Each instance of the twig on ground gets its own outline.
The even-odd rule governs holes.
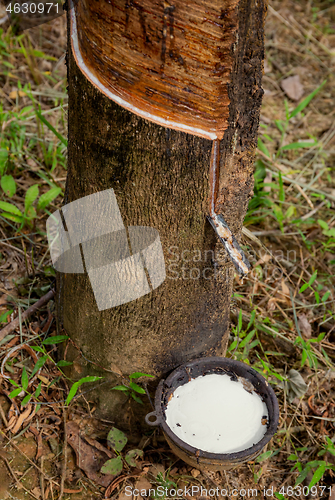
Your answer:
[[[24,489],[24,491],[34,498],[36,500],[40,500],[35,495],[25,488],[17,477],[10,465],[7,459],[2,455],[0,455],[0,458],[5,462],[7,467],[9,471],[13,477],[17,485],[19,485],[19,487]]]
[[[41,490],[42,500],[45,500],[45,489],[44,478],[44,474],[42,473],[40,477],[40,484]],[[44,462],[44,455],[42,455],[41,458],[41,469],[43,472]]]
[[[324,201],[323,200],[320,204],[311,211],[301,217],[301,220],[305,220],[313,216],[320,209],[324,206],[326,202]]]
[[[47,294],[42,297],[34,304],[27,309],[21,316],[21,321],[23,321],[28,318],[39,309],[42,307],[52,299],[54,295],[54,290],[50,290]],[[0,341],[15,330],[19,326],[20,322],[20,318],[17,317],[0,331]]]
[[[64,492],[64,485],[66,477],[67,453],[67,411],[65,407],[63,407],[63,420],[64,434],[63,455],[62,474],[61,478],[60,493],[58,499],[59,500],[61,500],[63,496]]]
[[[42,473],[47,480],[53,483],[57,486],[60,487],[60,486],[57,481],[54,480],[47,475],[46,475],[44,471],[29,458],[15,443],[12,439],[10,439],[0,428],[0,434],[8,440],[11,445],[12,446],[21,454],[25,457],[26,460],[30,463],[41,473]]]

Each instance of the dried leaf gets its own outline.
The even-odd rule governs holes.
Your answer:
[[[11,430],[12,426],[13,428],[16,422],[17,418],[15,415],[11,417],[8,423],[7,430]]]
[[[29,428],[30,432],[35,436],[37,444],[37,450],[36,454],[35,459],[36,460],[42,456],[43,452],[43,448],[42,433],[38,431],[35,427],[31,425]]]
[[[284,382],[285,386],[285,390],[287,394],[290,404],[296,397],[301,398],[306,392],[308,387],[304,380],[299,372],[291,368],[288,373],[288,377],[286,382]]]
[[[85,435],[81,434],[79,426],[73,421],[67,422],[67,440],[75,452],[77,464],[86,474],[91,480],[102,486],[107,487],[116,476],[101,474],[100,471],[101,467],[107,460],[113,456],[109,450],[103,448],[101,444],[90,439],[90,445],[86,440]]]
[[[194,468],[194,469],[191,470],[191,475],[195,478],[196,478],[200,475],[200,471]]]
[[[271,312],[277,309],[277,303],[275,298],[270,298],[267,305],[267,309],[270,313]]]
[[[298,324],[302,334],[303,334],[305,338],[311,338],[312,330],[311,326],[306,315],[304,314],[300,314],[298,317]]]
[[[123,375],[122,371],[120,369],[116,364],[112,363],[110,365],[111,372],[112,371],[117,374],[121,376]]]
[[[273,258],[271,254],[267,253],[263,253],[265,254],[260,254],[260,259],[254,264],[254,268],[255,267],[259,265],[265,264],[271,260]]]
[[[27,419],[33,409],[33,408],[31,405],[27,407],[27,408],[19,417],[16,423],[11,432],[13,433],[11,434],[16,434],[25,420]]]
[[[302,96],[303,96],[304,92],[304,88],[300,81],[300,79],[299,75],[295,75],[282,80],[281,85],[282,88],[285,93],[291,100],[295,101],[299,101]]]
[[[141,477],[135,484],[135,488],[139,490],[141,493],[144,489],[144,491],[148,492],[149,489],[152,488],[152,484],[144,477]]]
[[[284,280],[283,279],[281,283],[282,289],[283,294],[289,297],[290,297],[290,291],[288,286],[286,285]]]
[[[9,93],[9,98],[12,99],[16,99],[18,97],[22,97],[26,95],[26,93],[22,91],[18,91],[16,90]]]
[[[73,367],[76,372],[80,374],[81,373],[83,372],[83,368],[81,362],[76,360],[74,360],[73,363]]]
[[[41,489],[39,487],[35,487],[35,488],[31,490],[31,493],[34,495],[38,498],[40,498],[42,496]]]

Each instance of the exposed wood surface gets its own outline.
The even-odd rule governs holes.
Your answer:
[[[183,130],[182,124],[190,127],[190,133],[208,138],[217,136],[221,139],[228,125],[229,103],[227,88],[233,63],[232,45],[236,42],[237,23],[236,0],[201,0],[164,2],[160,0],[140,0],[134,1],[116,0],[95,2],[82,0],[75,9],[80,53],[87,68],[83,71],[94,84],[93,74],[115,98],[119,97],[134,108],[127,108],[142,116],[153,120],[162,119],[169,121],[171,128]]]

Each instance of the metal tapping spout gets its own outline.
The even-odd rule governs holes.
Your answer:
[[[220,240],[227,250],[228,254],[239,274],[243,276],[249,272],[251,265],[236,240],[224,218],[221,214],[216,213],[215,208],[218,192],[219,179],[220,159],[219,140],[215,139],[213,143],[210,164],[210,173],[209,177],[210,187],[210,193],[209,214],[207,217],[210,223],[214,229]]]

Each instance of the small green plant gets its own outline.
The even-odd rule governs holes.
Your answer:
[[[122,391],[126,395],[132,397],[137,403],[144,404],[138,395],[139,394],[146,394],[145,389],[137,384],[132,380],[142,377],[153,377],[155,376],[139,372],[135,372],[129,375],[129,381],[121,385],[116,386],[111,389],[116,390]]]
[[[285,194],[281,172],[277,173],[277,169],[271,170],[271,175],[278,177],[278,183],[270,182],[266,183],[265,180],[268,166],[284,157],[288,151],[317,148],[322,148],[315,137],[310,136],[310,140],[304,141],[294,142],[284,145],[285,140],[292,124],[292,119],[301,113],[324,86],[326,82],[326,80],[304,99],[290,112],[287,100],[284,101],[285,109],[285,120],[274,120],[274,124],[280,136],[274,139],[266,131],[274,125],[267,125],[261,124],[263,131],[262,136],[258,138],[258,148],[263,158],[256,161],[254,196],[249,202],[248,211],[245,220],[245,224],[257,223],[269,215],[272,215],[276,220],[282,232],[284,231],[284,223],[291,221],[296,214],[296,209],[294,205],[289,205],[286,210],[283,209],[285,202]],[[271,190],[279,191],[277,202],[270,198]],[[271,143],[278,145],[272,155],[267,146]],[[297,171],[291,171],[288,173],[292,174]]]
[[[7,311],[0,315],[0,323],[4,323],[6,322],[9,315],[13,313],[13,310],[8,310],[10,311]]]
[[[315,353],[312,349],[312,344],[321,342],[325,336],[327,332],[322,332],[317,338],[307,339],[306,340],[299,336],[295,340],[294,345],[298,345],[302,349],[301,366],[302,368],[307,361],[310,368],[317,369],[318,365],[317,357]]]
[[[178,487],[177,484],[169,479],[169,469],[164,476],[162,472],[158,472],[155,479],[155,484],[161,487],[163,487],[159,489],[164,491],[155,491],[152,497],[156,500],[160,499],[164,500],[170,496],[165,494],[171,489],[175,489],[175,491]]]
[[[335,227],[329,228],[329,227],[328,223],[322,220],[318,219],[318,223],[322,229],[323,234],[326,236],[330,237],[335,238]]]
[[[31,346],[32,349],[43,354],[40,358],[39,358],[30,374],[29,375],[25,366],[24,366],[22,370],[21,381],[21,385],[11,379],[8,380],[16,387],[9,395],[10,398],[14,398],[23,392],[27,394],[22,401],[20,406],[25,406],[32,398],[39,402],[38,398],[41,392],[41,381],[34,393],[29,393],[28,390],[29,382],[34,376],[44,365],[48,359],[54,363],[51,357],[47,352],[44,345],[60,343],[68,339],[68,336],[54,336],[46,339],[42,342],[42,346]],[[8,361],[6,365],[6,369],[10,371],[10,362]],[[59,366],[64,366],[60,360]],[[36,410],[37,412],[40,406],[38,405]]]
[[[265,360],[260,357],[258,353],[257,352],[257,356],[259,360],[259,361],[253,365],[253,368],[267,378],[268,377],[274,377],[280,381],[281,382],[286,381],[286,378],[276,371],[272,364],[268,361],[267,355]],[[278,385],[278,382],[270,380],[270,382],[274,384],[274,385]]]
[[[132,449],[125,454],[124,458],[121,453],[126,445],[127,441],[127,437],[123,432],[116,428],[112,427],[108,434],[107,438],[107,442],[113,450],[117,456],[117,457],[107,460],[101,468],[101,472],[104,474],[116,475],[120,474],[124,466],[137,467],[136,459],[143,456],[143,450],[139,449]]]
[[[277,204],[273,202],[272,205],[272,209],[275,217],[279,225],[282,232],[284,232],[284,222],[289,221],[296,213],[296,208],[291,204],[285,212],[283,210],[283,205],[285,201],[285,194],[282,177],[280,171],[278,176],[279,184],[279,196],[278,194],[279,203]]]
[[[53,187],[47,192],[40,196],[35,209],[33,204],[39,195],[39,187],[37,183],[28,188],[24,199],[25,208],[23,214],[15,204],[2,201],[0,201],[0,210],[4,210],[0,214],[2,217],[21,224],[19,230],[21,230],[26,225],[30,227],[32,226],[32,222],[37,216],[37,212],[45,209],[63,190],[59,187]],[[15,194],[16,188],[16,184],[14,178],[9,175],[1,177],[1,186],[7,196],[11,197]]]
[[[20,384],[9,378],[10,383],[16,387],[16,389],[12,390],[9,395],[10,398],[14,398],[20,394],[25,393],[26,394],[21,403],[22,407],[28,404],[32,398],[37,402],[39,402],[39,398],[41,391],[42,382],[40,382],[36,390],[32,393],[28,392],[29,382],[34,376],[43,366],[49,360],[60,370],[62,367],[71,365],[72,363],[61,359],[57,364],[46,350],[45,346],[57,344],[63,342],[70,337],[62,335],[56,336],[49,337],[43,341],[41,346],[31,346],[31,348],[37,352],[40,352],[42,355],[35,364],[31,372],[28,373],[27,368],[23,366],[21,377]],[[78,389],[83,383],[94,382],[101,379],[103,377],[91,376],[87,376],[74,383],[71,388],[65,403],[67,406],[76,394]],[[6,368],[10,372],[12,371],[11,362],[7,361]],[[36,404],[36,412],[40,409],[40,404]],[[53,381],[48,385],[50,386],[56,381]]]
[[[246,225],[254,224],[259,222],[266,217],[271,213],[272,200],[269,198],[270,192],[265,190],[264,180],[266,176],[266,168],[264,162],[259,159],[255,162],[254,185],[254,196],[250,201],[248,207],[248,211],[245,218],[244,223]]]
[[[252,311],[250,320],[245,330],[242,329],[242,310],[240,310],[237,325],[231,329],[235,337],[234,341],[231,344],[227,350],[227,352],[232,352],[232,356],[235,356],[236,359],[240,361],[247,361],[249,356],[250,350],[257,346],[259,343],[259,339],[252,340],[256,333],[256,329],[249,331],[254,322],[256,313],[255,311]]]
[[[95,376],[87,376],[80,379],[80,380],[76,382],[72,385],[66,400],[65,403],[67,405],[69,404],[76,394],[78,390],[78,389],[82,384],[91,382],[95,382],[101,379],[103,377]]]
[[[313,476],[308,486],[309,489],[318,483],[322,478],[326,470],[330,470],[334,471],[335,467],[326,461],[324,460],[317,460],[311,461],[304,465],[296,453],[289,455],[288,460],[295,461],[295,465],[292,467],[291,472],[297,469],[299,473],[295,483],[295,487],[302,483],[307,476],[310,471],[314,471]],[[335,456],[335,446],[329,437],[326,437],[326,443],[323,447],[323,449],[318,452],[318,456],[324,456],[327,452],[334,456]],[[308,447],[296,448],[296,452],[304,452],[308,450]]]

